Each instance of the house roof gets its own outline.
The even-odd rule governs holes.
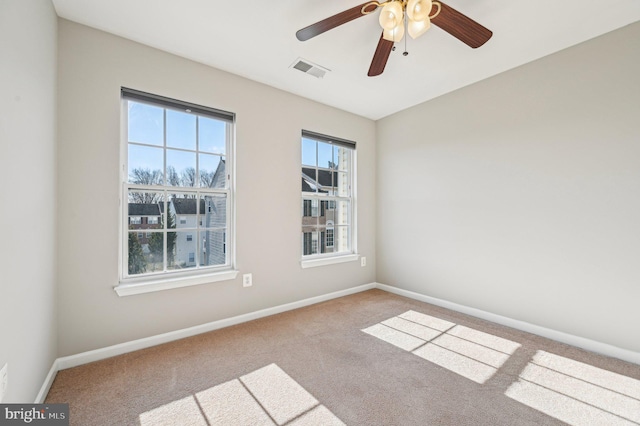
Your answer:
[[[315,192],[315,189],[310,186],[310,185],[305,178],[306,177],[302,177],[302,191],[305,192]]]
[[[129,216],[160,216],[160,206],[156,203],[128,203],[128,212]]]
[[[329,187],[333,186],[331,176],[333,173],[334,177],[333,181],[337,182],[337,172],[333,172],[326,170],[318,170],[318,175],[316,180],[316,174],[314,168],[303,167],[302,170],[303,176],[308,177],[319,184],[324,187]]]
[[[308,192],[329,193],[325,190],[321,190],[322,186],[308,175],[303,172],[302,175],[302,192]],[[313,171],[315,170],[309,169]]]
[[[197,213],[196,209],[198,200],[194,198],[176,198],[172,200],[175,211],[177,215],[194,215]],[[200,200],[200,212],[205,212],[205,205],[204,200]]]

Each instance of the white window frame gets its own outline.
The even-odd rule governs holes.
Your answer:
[[[350,158],[348,182],[350,192],[350,196],[329,196],[325,194],[306,192],[302,192],[302,206],[301,217],[304,217],[304,200],[312,200],[312,217],[316,217],[313,214],[313,204],[317,206],[319,216],[321,201],[328,201],[327,205],[341,201],[349,201],[350,210],[348,214],[350,219],[348,236],[350,249],[348,252],[317,253],[317,254],[304,255],[304,233],[301,233],[301,259],[300,263],[302,268],[309,268],[359,260],[359,255],[357,251],[357,187],[356,183],[357,169],[357,156],[356,143],[351,141],[305,130],[302,130],[301,147],[302,149],[302,140],[309,139],[345,147],[351,149]],[[334,230],[334,240],[335,238],[335,226],[331,225]],[[318,238],[321,229],[317,227],[318,233]],[[306,166],[301,163],[301,168]],[[320,246],[318,240],[318,252]],[[313,244],[313,233],[312,235],[312,246]]]
[[[120,208],[119,281],[114,289],[119,296],[125,296],[195,285],[235,279],[237,275],[235,253],[235,114],[138,91],[132,89],[122,88],[121,105],[121,135]],[[225,243],[225,265],[205,266],[177,271],[168,271],[128,276],[128,194],[130,189],[165,193],[165,215],[169,214],[168,194],[177,192],[184,193],[193,192],[199,198],[201,194],[225,194],[227,201]],[[158,185],[137,185],[128,183],[128,100],[171,110],[185,111],[212,118],[218,118],[227,122],[225,156],[226,188],[216,188],[182,187]],[[167,149],[166,140],[163,149]]]

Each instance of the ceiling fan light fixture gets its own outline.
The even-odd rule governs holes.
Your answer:
[[[390,1],[384,5],[379,16],[379,22],[384,30],[392,30],[402,24],[403,20],[403,9],[401,1]]]
[[[429,29],[431,25],[429,17],[421,21],[410,20],[408,23],[408,32],[412,39],[416,39],[423,34]]]
[[[433,4],[431,0],[409,0],[406,6],[406,12],[409,19],[413,21],[423,21],[428,17],[431,12]]]
[[[383,29],[383,39],[393,42],[400,42],[404,36],[405,30],[403,23],[402,22],[391,30]]]

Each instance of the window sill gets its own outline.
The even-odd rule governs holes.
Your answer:
[[[234,270],[226,270],[226,271],[210,273],[210,274],[191,276],[184,276],[168,278],[167,277],[161,278],[154,277],[147,280],[141,280],[121,281],[114,289],[120,297],[178,288],[204,284],[235,279],[240,271]]]
[[[341,263],[347,262],[354,261],[358,260],[360,254],[347,254],[349,255],[344,255],[322,258],[305,260],[301,260],[301,268],[309,268],[322,266]]]

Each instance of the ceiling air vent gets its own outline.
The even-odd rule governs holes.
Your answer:
[[[320,66],[302,58],[298,58],[290,67],[298,70],[317,78],[323,78],[326,73],[330,71],[329,69]]]

